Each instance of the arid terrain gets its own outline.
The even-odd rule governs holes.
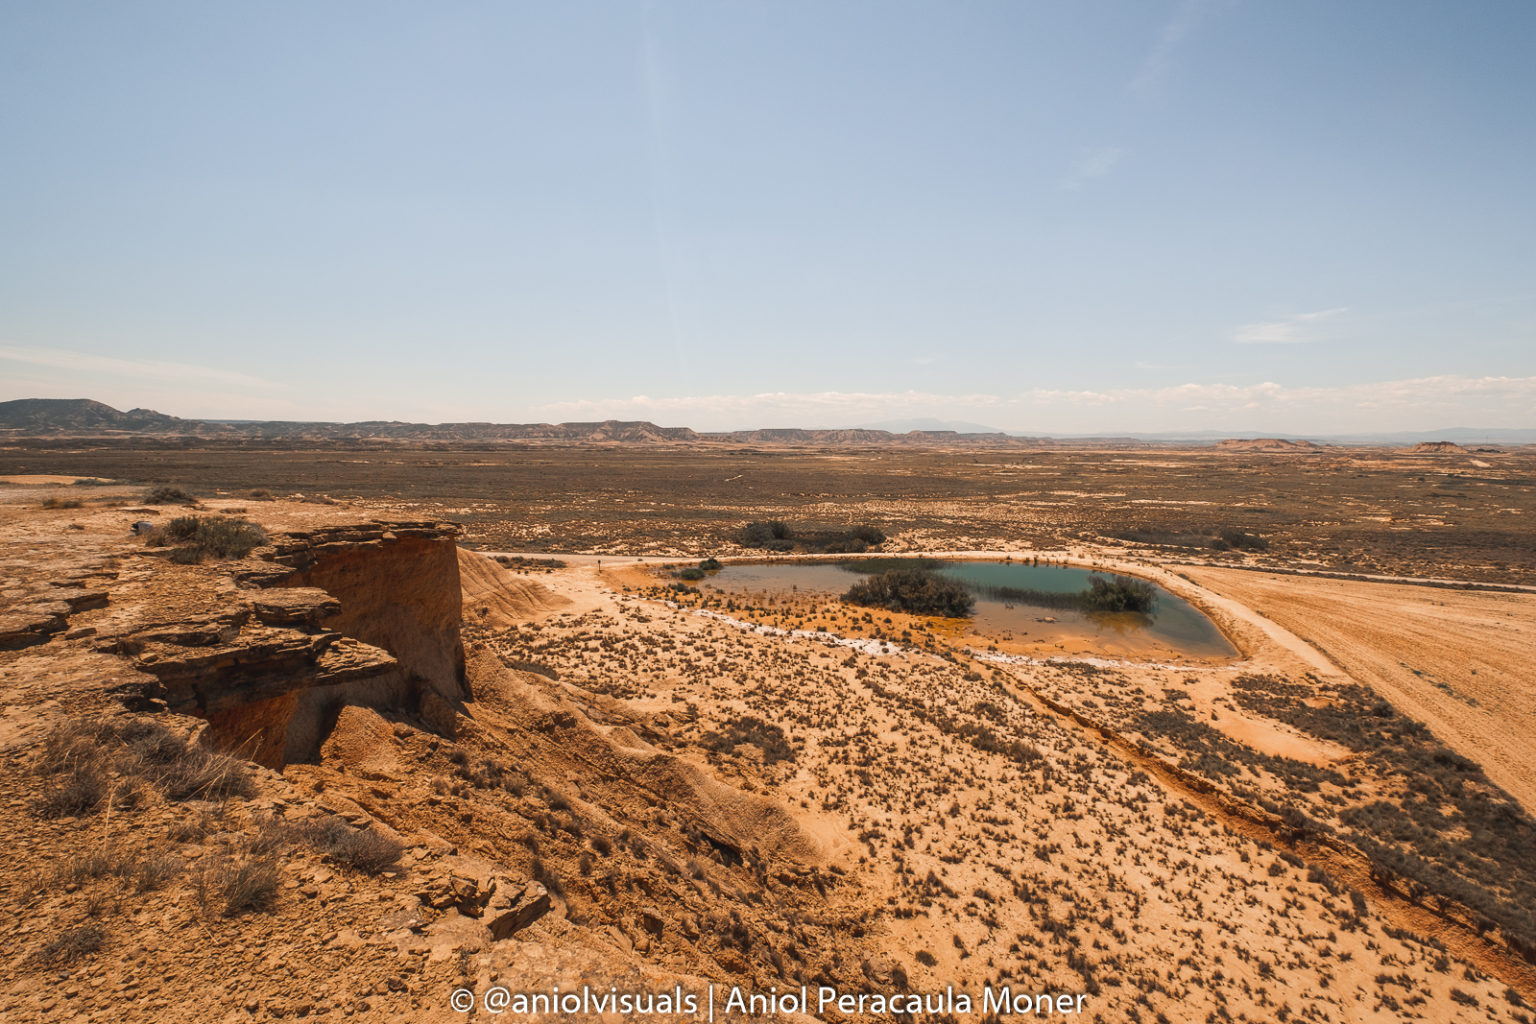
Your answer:
[[[1249,443],[1213,447],[759,446],[730,442],[535,445],[116,438],[12,439],[0,451],[0,800],[7,806],[0,888],[0,1016],[9,1021],[484,1020],[496,1015],[452,1006],[454,990],[667,992],[721,990],[939,993],[992,991],[1082,997],[1076,1019],[1103,1021],[1517,1021],[1536,1018],[1536,762],[1526,742],[1536,717],[1536,451],[1400,450]],[[1138,659],[1052,641],[1047,621],[1027,646],[974,644],[952,620],[865,609],[811,591],[747,595],[673,585],[676,566],[769,557],[742,544],[744,524],[770,519],[809,529],[878,528],[880,553],[1025,558],[1114,569],[1154,581],[1208,614],[1239,653],[1234,658]],[[173,524],[183,518],[254,523],[248,546],[228,551]],[[809,1017],[878,1021],[890,1013],[811,1005]]]

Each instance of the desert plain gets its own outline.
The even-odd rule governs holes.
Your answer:
[[[981,1020],[983,991],[1029,995],[1007,1018],[1121,1021],[1520,1021],[1536,1018],[1536,680],[1536,451],[1231,444],[854,445],[437,443],[113,438],[9,438],[0,450],[0,821],[0,1016],[12,1021],[491,1020],[485,992],[706,992],[971,993],[975,1005],[915,1016]],[[796,537],[867,527],[884,536],[866,555],[1059,563],[1150,580],[1210,618],[1235,654],[1133,656],[1037,617],[1027,637],[979,638],[958,620],[863,607],[818,590],[743,593],[724,586],[734,564],[836,559],[825,552],[744,545],[749,523],[783,522]],[[177,553],[173,519],[244,520],[260,537],[240,554]],[[822,1020],[895,1019],[866,1002],[803,1008]],[[685,586],[676,573],[712,557],[724,568]]]

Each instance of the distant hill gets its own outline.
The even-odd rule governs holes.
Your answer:
[[[1453,441],[1426,441],[1415,444],[1409,451],[1413,453],[1430,454],[1466,454],[1466,449]]]
[[[700,435],[688,428],[666,428],[644,421],[610,421],[555,424],[500,424],[481,422],[424,424],[395,421],[368,421],[345,423],[290,421],[245,422],[227,425],[244,436],[277,440],[366,439],[460,441],[501,441],[512,440],[586,442],[660,443],[697,440]]]
[[[1216,449],[1231,451],[1279,453],[1315,453],[1324,450],[1318,444],[1305,440],[1290,440],[1278,438],[1258,438],[1254,439],[1228,439],[1217,442]]]
[[[419,441],[656,444],[710,442],[749,445],[924,445],[965,443],[971,439],[1004,440],[997,434],[964,434],[953,431],[911,431],[899,433],[875,429],[813,429],[779,428],[725,432],[698,432],[686,427],[663,427],[647,421],[606,421],[524,424],[476,422],[427,424],[392,421],[332,422],[310,421],[210,421],[183,419],[143,409],[124,412],[91,400],[24,399],[0,403],[0,431],[27,436],[95,436],[125,434],[189,436],[295,443],[310,441]]]
[[[123,412],[102,403],[87,399],[21,399],[0,403],[0,427],[32,433],[167,432],[194,432],[203,425],[200,421],[186,420],[145,409],[135,409]]]
[[[1162,444],[1213,445],[1220,450],[1279,453],[1322,452],[1322,443],[1405,446],[1420,442],[1451,444],[1452,437],[1465,444],[1496,440],[1512,444],[1536,442],[1536,431],[1455,428],[1435,434],[1329,436],[1291,440],[1273,437],[1233,438],[1207,432],[1173,434],[1029,435],[999,432],[978,424],[930,419],[894,420],[884,424],[840,429],[771,428],[715,432],[696,431],[686,427],[664,427],[648,421],[605,421],[521,424],[474,422],[429,424],[394,421],[355,422],[208,420],[184,419],[141,408],[125,412],[89,399],[22,399],[0,402],[0,437],[94,437],[135,435],[297,445],[306,442],[425,442],[565,444],[668,444],[709,443],[734,445],[875,446],[941,447],[946,446],[1117,448]],[[1450,450],[1420,447],[1419,451]]]

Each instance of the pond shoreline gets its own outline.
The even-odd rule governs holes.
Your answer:
[[[974,641],[1011,653],[1037,655],[1048,650],[1060,653],[1071,647],[1123,658],[1187,658],[1202,662],[1232,662],[1244,654],[1209,613],[1157,580],[1144,580],[1156,589],[1158,602],[1151,614],[1136,612],[1100,612],[1007,598],[1007,589],[1066,596],[1082,592],[1093,575],[1142,579],[1140,575],[1119,566],[1089,565],[1068,558],[971,554],[966,558],[921,551],[910,555],[831,554],[722,559],[720,568],[699,579],[679,582],[723,595],[790,594],[808,598],[836,598],[866,574],[850,566],[872,557],[881,563],[870,571],[885,571],[906,558],[943,562],[931,570],[955,580],[977,596],[976,612],[964,618],[931,617],[946,633],[970,634]],[[671,560],[655,566],[659,573],[698,564]]]

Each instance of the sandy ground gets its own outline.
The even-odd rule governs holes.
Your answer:
[[[51,474],[15,474],[0,476],[0,484],[5,484],[24,487],[53,486],[62,486],[73,485],[80,481],[93,478]]]
[[[1536,649],[1536,595],[1460,591],[1407,585],[1305,578],[1209,568],[1191,568],[1188,574],[1222,596],[1268,618],[1321,651],[1337,668],[1380,692],[1406,713],[1424,722],[1450,747],[1481,764],[1490,777],[1530,810],[1536,811],[1536,759],[1531,752],[1531,736],[1536,724],[1536,685],[1530,670],[1532,651]]]
[[[510,654],[546,662],[567,686],[613,694],[632,708],[696,707],[699,721],[671,735],[682,741],[749,713],[783,725],[799,749],[794,766],[768,769],[734,757],[699,759],[734,783],[773,794],[867,892],[870,907],[894,907],[875,940],[929,985],[952,979],[978,985],[1014,969],[1059,985],[1072,983],[1071,949],[1103,949],[1130,997],[1170,969],[1187,1001],[1170,1019],[1202,1019],[1205,989],[1263,1019],[1277,1008],[1263,992],[1267,971],[1249,978],[1226,953],[1224,930],[1251,955],[1283,959],[1289,1008],[1351,1020],[1403,1020],[1378,980],[1409,964],[1410,991],[1437,974],[1415,950],[1385,945],[1397,927],[1425,935],[1435,923],[1404,901],[1370,898],[1382,928],[1354,934],[1313,875],[1274,865],[1266,833],[1130,745],[1040,703],[1038,694],[1069,704],[1098,685],[1094,678],[1034,664],[974,665],[911,649],[882,655],[838,644],[846,638],[752,633],[748,609],[716,618],[604,591],[647,581],[637,565],[599,574],[587,564],[537,578],[574,602],[530,631],[490,641]],[[1345,762],[1349,752],[1262,717],[1241,714],[1222,700],[1232,676],[1245,672],[1345,674],[1282,627],[1185,579],[1137,566],[1215,613],[1245,649],[1245,659],[1191,678],[1186,667],[1123,664],[1110,688],[1161,696],[1163,687],[1185,686],[1204,710],[1221,701],[1220,729],[1237,741],[1276,756],[1324,766]],[[957,728],[997,728],[1041,750],[1063,774],[1053,778],[960,740]],[[1180,969],[1158,951],[1213,939],[1218,948],[1193,953],[1204,966],[1219,965],[1225,976]],[[1422,1009],[1443,1020],[1460,1010],[1433,981]],[[1370,885],[1358,862],[1336,857],[1325,870],[1353,885]],[[848,624],[809,600],[802,615],[840,631]],[[1476,941],[1446,933],[1455,955],[1477,957]],[[1044,933],[1072,921],[1075,938],[1058,947]],[[1115,994],[1104,996],[1105,1020],[1128,1019]],[[1256,996],[1252,1003],[1228,986],[1236,973]],[[938,960],[930,971],[910,963],[919,949]],[[1212,937],[1199,922],[1226,921]]]
[[[1501,719],[1512,733],[1497,748],[1518,767],[1519,659],[1532,648],[1532,598],[1150,565],[1079,547],[1040,555],[1141,573],[1207,610],[1244,654],[1229,666],[990,663],[950,646],[936,623],[891,653],[821,637],[755,632],[743,609],[711,617],[624,589],[660,560],[565,557],[567,570],[511,573],[461,557],[473,699],[450,740],[397,717],[338,732],[316,765],[292,765],[260,799],[297,806],[344,798],[411,841],[401,878],[284,891],[275,916],[225,920],[211,943],[170,911],[188,900],[183,882],[128,908],[138,917],[109,924],[123,944],[83,970],[127,990],[131,972],[193,971],[216,987],[262,986],[262,1012],[338,1020],[362,999],[399,998],[397,1019],[451,1019],[440,999],[451,977],[593,978],[619,964],[713,979],[874,981],[899,965],[915,990],[1000,983],[1091,994],[1100,1020],[1282,1019],[1528,1021],[1505,990],[1536,991],[1529,977],[1418,905],[1376,888],[1359,863],[1320,846],[1291,846],[1115,729],[1118,718],[1178,699],[1246,748],[1312,765],[1347,766],[1348,752],[1223,701],[1233,677],[1246,671],[1367,681],[1458,748],[1488,733],[1479,715]],[[548,869],[565,881],[561,907],[525,937],[460,965],[451,935],[389,939],[386,910],[409,907],[450,846],[521,879]],[[18,582],[44,560],[61,569],[137,549],[126,527],[148,509],[0,510]],[[80,912],[87,892],[49,893],[45,916],[21,907],[76,833],[26,816],[9,881],[10,916],[34,930],[15,949],[38,948],[42,923]],[[255,518],[271,532],[358,514],[336,506],[214,499],[207,507]],[[124,614],[136,595],[177,581],[158,559],[125,558],[110,604],[80,623]],[[14,655],[5,709],[34,714],[50,690],[35,672],[53,645]],[[265,975],[280,963],[346,991],[365,969],[374,992],[337,991],[303,1008]],[[778,851],[760,829],[723,851],[695,833],[746,809],[780,830]],[[720,741],[753,719],[780,729],[794,754],[773,762],[759,740]],[[220,594],[220,569],[208,565],[205,595],[176,582],[189,617]],[[0,800],[26,807],[19,733]],[[35,999],[36,974],[7,992],[43,1020],[63,1011]],[[284,867],[297,887],[309,886],[324,865],[304,854]],[[157,1013],[185,995],[185,978],[166,986]],[[359,955],[343,948],[357,930],[377,933]],[[503,771],[528,780],[517,792],[487,781]],[[231,813],[241,833],[255,831],[255,808]],[[167,832],[171,814],[157,809],[144,834]],[[211,973],[237,955],[244,980]],[[254,936],[272,945],[259,959],[244,952]],[[950,557],[1000,557],[1009,553],[968,549]],[[100,687],[94,661],[79,685]]]

